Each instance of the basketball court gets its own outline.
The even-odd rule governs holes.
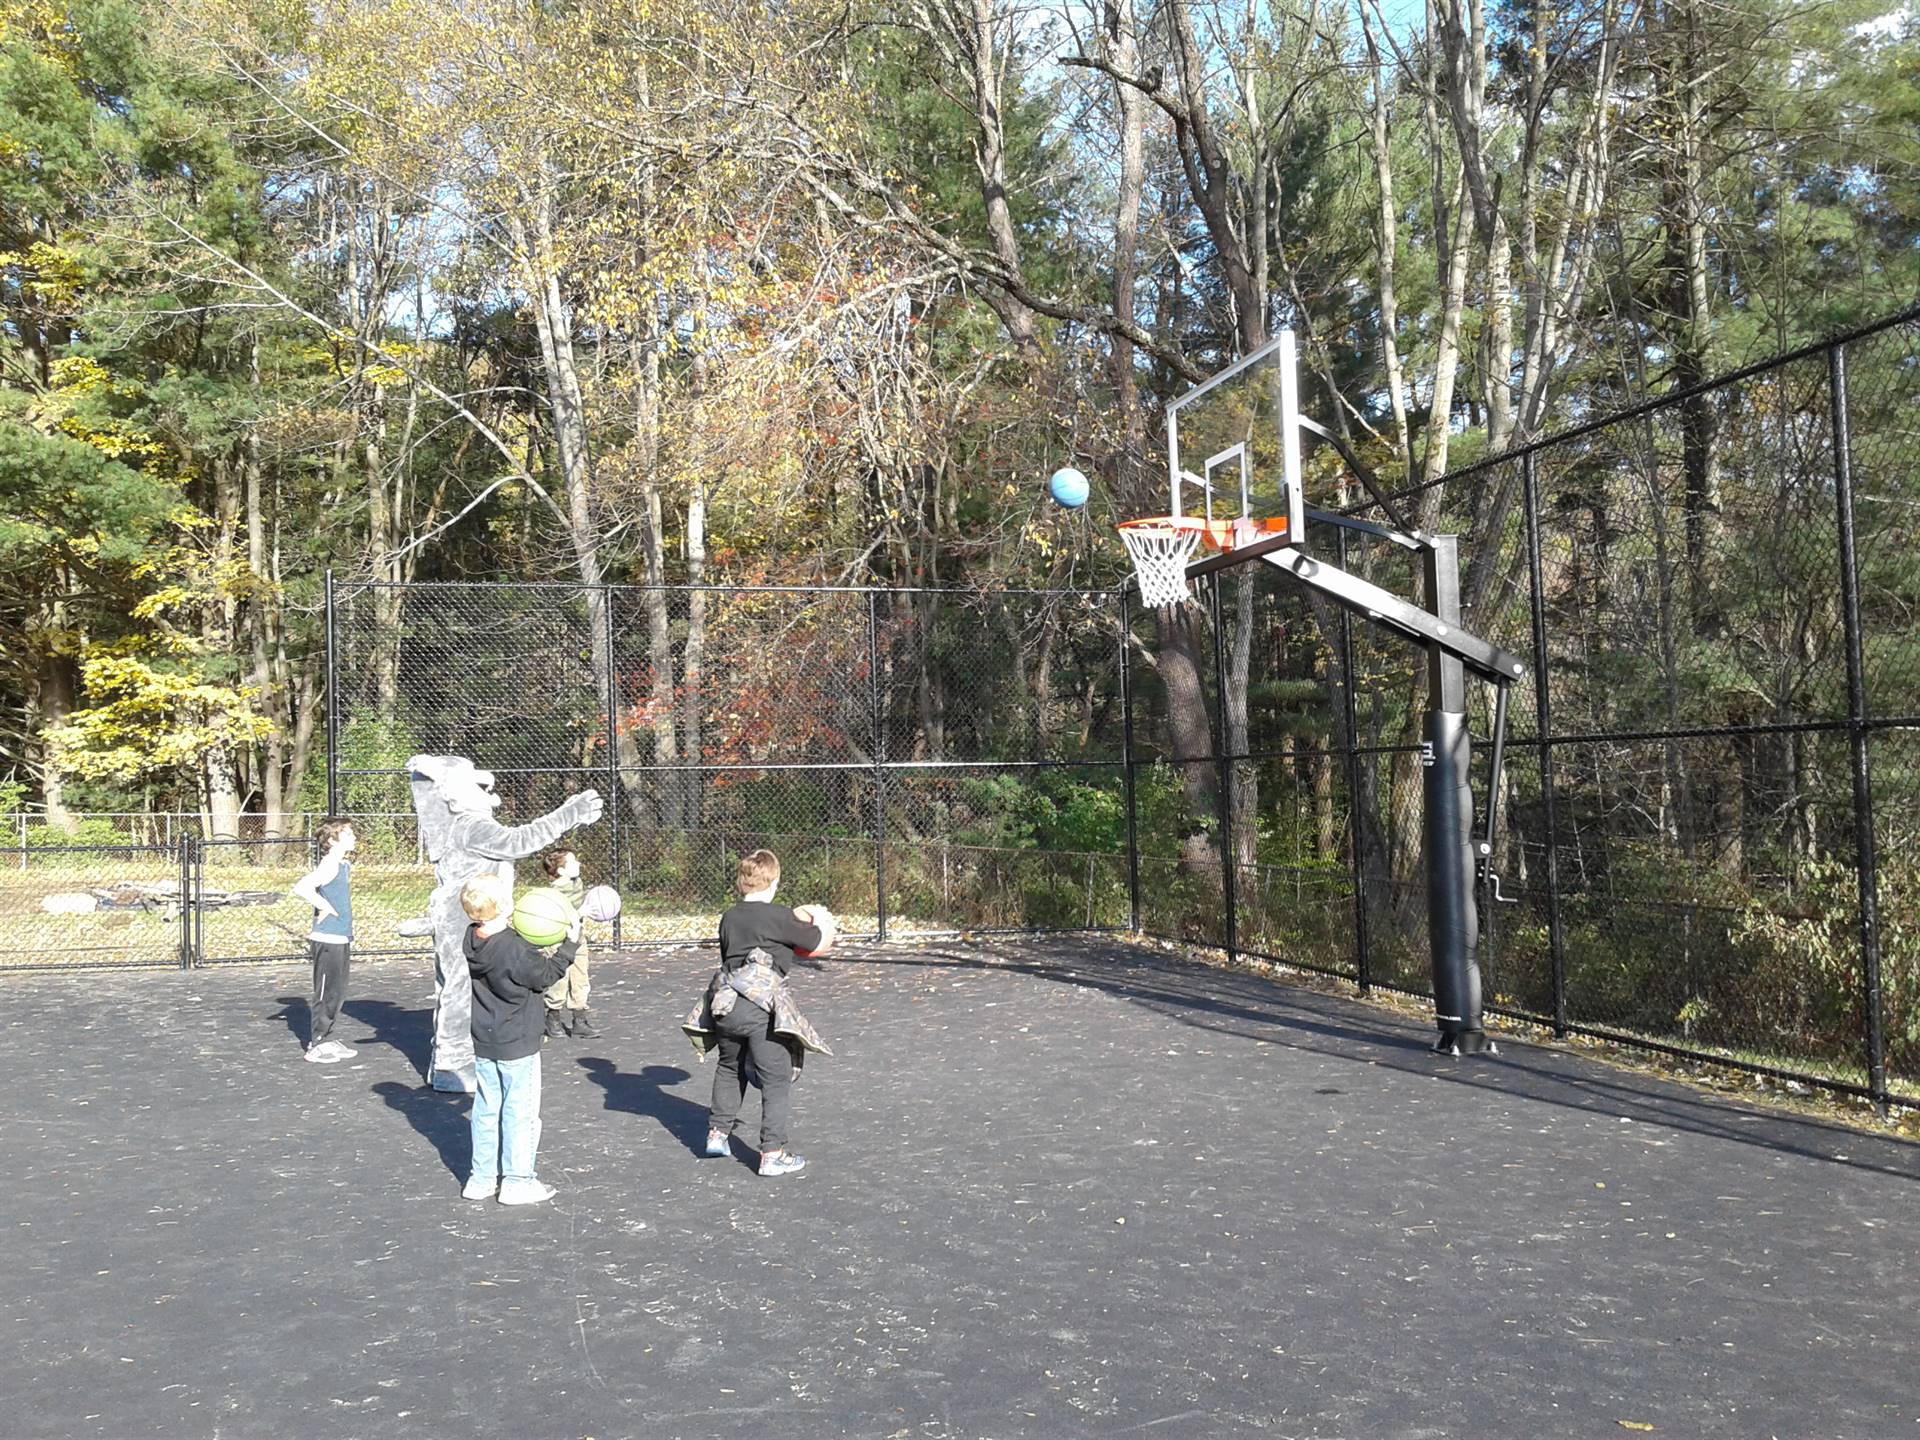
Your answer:
[[[809,1062],[796,1097],[801,1176],[762,1182],[748,1159],[699,1160],[710,1079],[677,1028],[712,962],[696,949],[601,955],[593,973],[603,1040],[547,1046],[541,1171],[561,1193],[529,1210],[460,1200],[467,1100],[423,1088],[432,980],[419,961],[360,964],[340,1032],[359,1056],[333,1067],[302,1064],[303,967],[8,977],[6,1345],[0,1356],[7,1434],[25,1436],[881,1436],[1887,1436],[1917,1433],[1920,1147],[1733,1103],[1503,1037],[1498,1057],[1433,1055],[1431,1023],[1137,946],[1086,936],[853,949],[797,977],[798,994],[837,1054]]]

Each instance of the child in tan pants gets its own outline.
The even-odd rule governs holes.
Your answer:
[[[569,1036],[578,1039],[599,1038],[587,1009],[590,990],[589,948],[583,941],[562,978],[545,992],[545,1036],[548,1040]],[[568,848],[555,848],[541,857],[548,885],[568,899],[578,914],[586,890],[577,853]]]

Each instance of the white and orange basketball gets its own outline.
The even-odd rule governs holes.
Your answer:
[[[815,926],[822,931],[822,941],[817,949],[810,951],[795,951],[800,956],[822,955],[831,949],[837,937],[838,920],[825,905],[802,905],[794,907],[795,917],[803,923]]]

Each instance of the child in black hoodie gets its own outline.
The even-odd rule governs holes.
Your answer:
[[[580,936],[578,917],[564,942],[547,957],[510,928],[512,897],[508,882],[493,873],[469,880],[461,891],[462,906],[473,923],[466,932],[464,949],[472,984],[471,1030],[476,1060],[477,1088],[471,1113],[472,1166],[462,1195],[469,1199],[497,1198],[506,1205],[538,1204],[556,1192],[536,1178],[535,1161],[541,1128],[540,1118],[543,993],[561,977],[574,959]]]

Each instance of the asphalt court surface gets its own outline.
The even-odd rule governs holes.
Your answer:
[[[762,1182],[744,1144],[730,1161],[700,1159],[711,1078],[678,1029],[712,962],[698,950],[596,955],[594,1013],[604,1038],[547,1046],[541,1172],[561,1193],[531,1210],[463,1201],[467,1100],[422,1088],[431,983],[419,962],[360,962],[339,1030],[359,1056],[334,1067],[303,1063],[305,967],[0,975],[5,1023],[1,1432],[11,1436],[1037,1437],[1920,1436],[1920,1146],[1760,1111],[1547,1048],[1507,1043],[1497,1059],[1434,1058],[1426,1027],[1376,1007],[1091,936],[856,949],[795,976],[795,994],[837,1053],[809,1060],[797,1093],[795,1139],[808,1171]]]

